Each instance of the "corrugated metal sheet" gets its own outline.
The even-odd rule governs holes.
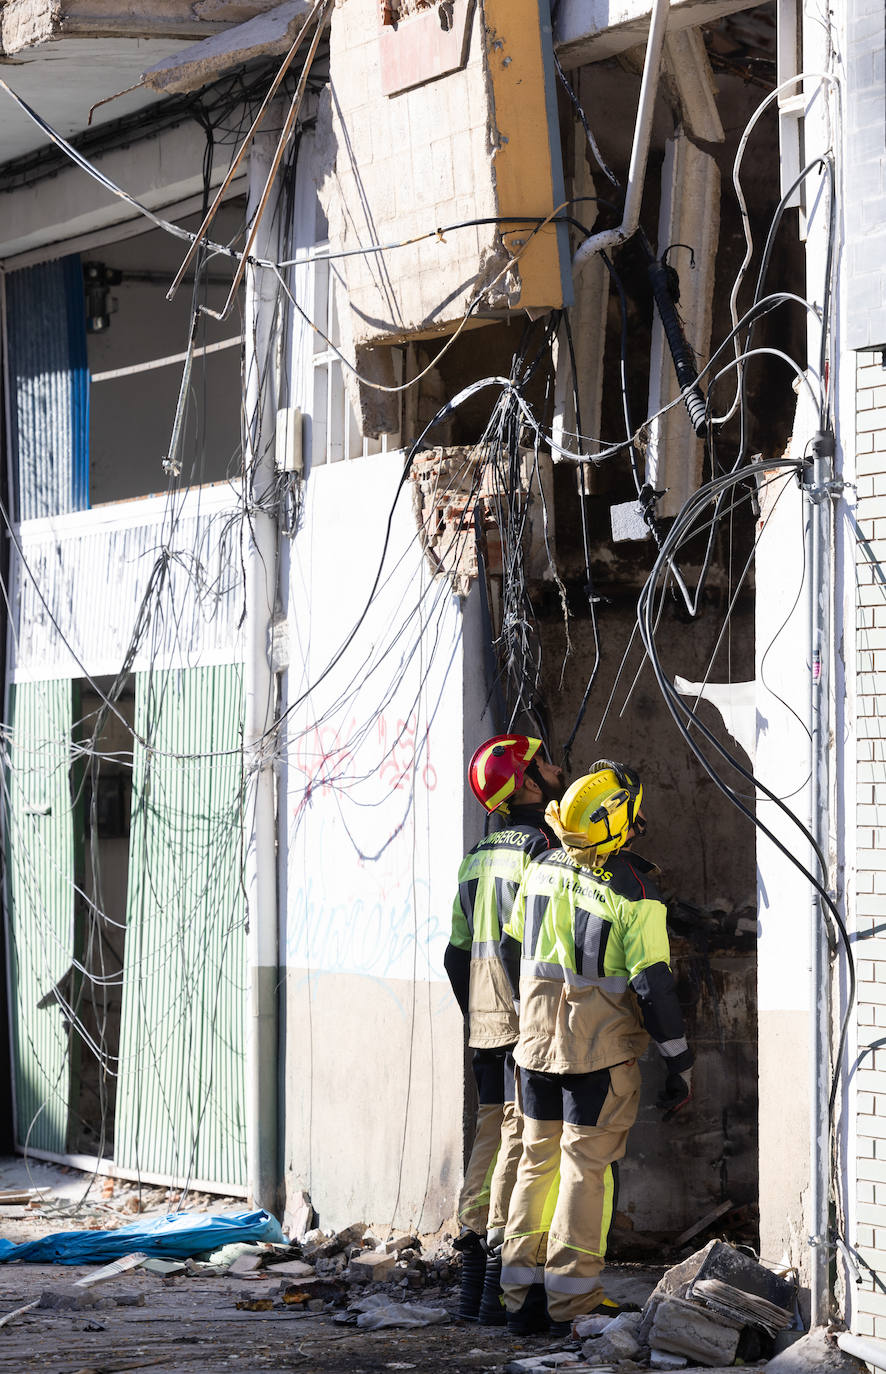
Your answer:
[[[76,255],[10,273],[7,280],[9,366],[11,399],[11,431],[17,489],[17,513],[20,520],[54,515],[88,507],[88,423],[89,379],[87,365],[84,292],[80,257]]]
[[[127,655],[140,606],[157,563],[166,550],[169,562],[156,613],[134,661],[135,668],[167,667],[174,663],[243,661],[242,628],[243,598],[237,494],[226,484],[216,488],[191,490],[171,503],[165,496],[22,524],[19,531],[24,564],[11,549],[15,575],[12,675],[16,681],[62,677],[116,673]]]
[[[69,777],[72,718],[72,689],[69,680],[26,684],[11,688],[10,708],[12,737],[7,766],[6,831],[8,874],[9,974],[17,1144],[59,1153],[66,1149],[70,1079],[67,1031],[59,1000],[69,995],[68,973],[73,951],[74,892],[72,808]]]
[[[244,1098],[245,908],[241,880],[240,740],[243,693],[241,669],[234,665],[137,674],[135,732],[149,747],[137,744],[135,754],[120,1061],[115,1134],[115,1162],[123,1167],[239,1187],[246,1182]]]

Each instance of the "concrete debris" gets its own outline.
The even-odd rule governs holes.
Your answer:
[[[700,1364],[729,1365],[733,1363],[737,1351],[740,1332],[738,1327],[726,1325],[723,1316],[707,1313],[698,1305],[679,1299],[664,1299],[657,1304],[649,1339],[652,1348],[687,1356]]]
[[[596,1364],[635,1358],[643,1348],[638,1337],[642,1319],[642,1313],[622,1313],[617,1317],[610,1319],[604,1332],[590,1340],[586,1341],[582,1348],[585,1357]]]
[[[396,1264],[395,1255],[369,1251],[354,1256],[351,1260],[347,1270],[346,1276],[349,1280],[359,1282],[378,1282],[392,1275]]]
[[[650,1368],[670,1370],[683,1369],[688,1365],[688,1360],[684,1357],[657,1350],[650,1350]]]
[[[573,1333],[576,1339],[581,1340],[602,1335],[616,1318],[606,1316],[594,1315],[577,1318],[573,1324]]]
[[[393,1254],[398,1258],[400,1257],[402,1252],[406,1250],[414,1250],[420,1253],[421,1246],[420,1241],[414,1236],[401,1235],[389,1239],[383,1242],[384,1253]]]
[[[613,542],[640,541],[651,538],[651,531],[645,520],[643,509],[638,500],[615,505],[610,508],[610,519]]]
[[[291,1260],[281,1263],[277,1263],[268,1266],[269,1273],[274,1277],[296,1279],[300,1279],[315,1275],[316,1271],[312,1265],[300,1260]]]
[[[581,1364],[581,1358],[577,1353],[561,1351],[519,1358],[511,1361],[506,1365],[506,1374],[543,1374],[543,1371],[569,1366],[569,1374]]]
[[[44,1290],[35,1304],[37,1308],[48,1310],[67,1310],[76,1311],[122,1307],[143,1306],[145,1301],[144,1294],[119,1294],[112,1296],[96,1293],[73,1284],[61,1285],[51,1289]]]
[[[818,1328],[805,1335],[770,1361],[766,1367],[767,1374],[809,1374],[813,1371],[821,1371],[825,1374],[855,1374],[866,1369],[866,1365],[854,1357],[840,1350],[831,1334],[822,1328]]]
[[[354,1223],[338,1233],[324,1231],[315,1228],[304,1235],[300,1248],[305,1259],[310,1260],[331,1259],[350,1246],[364,1241],[367,1227],[362,1223]]]
[[[261,1252],[255,1252],[238,1255],[229,1265],[227,1271],[228,1275],[234,1277],[247,1277],[253,1275],[263,1267],[264,1256]]]

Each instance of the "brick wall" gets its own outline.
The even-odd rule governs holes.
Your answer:
[[[857,349],[886,344],[886,273],[882,272],[886,249],[886,14],[882,0],[848,0],[847,14],[845,162],[850,193],[845,198],[847,346]]]
[[[856,445],[858,540],[857,544],[856,817],[856,873],[855,948],[858,988],[856,1016],[858,1051],[886,1036],[886,371],[879,353],[857,354]],[[855,1243],[863,1259],[886,1281],[886,1045],[882,1050],[862,1055],[856,1075]],[[856,1333],[886,1338],[886,1296],[863,1269],[863,1281],[855,1296],[856,1316],[852,1326]]]

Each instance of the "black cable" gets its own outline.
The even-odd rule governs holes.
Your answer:
[[[621,190],[621,185],[604,160],[591,130],[585,113],[563,69],[556,52],[552,49],[557,74],[575,110],[584,130],[586,138],[600,169],[615,188]]]
[[[829,1122],[833,1127],[833,1114],[839,1082],[840,1067],[851,1011],[855,1000],[856,978],[850,938],[838,908],[821,882],[803,863],[745,804],[737,792],[723,779],[697,744],[681,719],[681,711],[721,755],[751,786],[764,794],[800,831],[815,855],[822,874],[827,875],[827,864],[813,835],[793,811],[721,744],[700,718],[682,700],[663,670],[656,649],[651,611],[656,585],[701,508],[722,491],[745,483],[748,477],[780,467],[800,471],[803,465],[800,461],[780,459],[753,463],[709,482],[688,499],[675,519],[638,601],[638,623],[642,640],[661,691],[672,717],[690,749],[718,788],[808,880],[829,911],[846,949],[849,987],[845,1012],[842,1020],[828,1105]]]

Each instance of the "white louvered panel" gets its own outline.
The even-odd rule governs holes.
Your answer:
[[[152,574],[165,554],[168,572],[151,599],[151,611],[131,668],[242,662],[241,512],[237,493],[226,483],[218,487],[193,489],[183,496],[150,498],[57,517],[23,522],[16,530],[20,556],[13,545],[14,583],[12,641],[12,678],[17,682],[114,673],[120,669],[130,648],[142,603],[151,586]]]

